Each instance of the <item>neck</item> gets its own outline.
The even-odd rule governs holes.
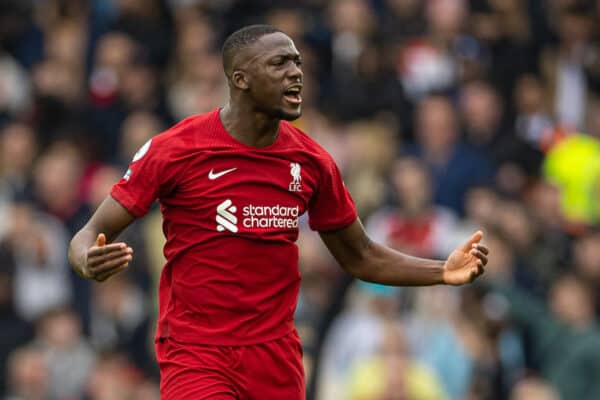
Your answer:
[[[249,146],[260,148],[268,146],[274,143],[276,139],[279,127],[280,120],[268,116],[264,113],[255,111],[249,106],[242,103],[233,103],[230,101],[220,110],[220,117],[223,124],[228,133],[235,139]]]
[[[423,155],[425,159],[433,164],[438,166],[442,166],[446,164],[449,160],[452,154],[454,147],[452,146],[449,147],[433,145],[434,146],[423,146]]]

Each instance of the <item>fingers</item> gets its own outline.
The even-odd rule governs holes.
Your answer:
[[[129,262],[128,262],[119,266],[112,270],[103,273],[96,276],[95,280],[100,282],[104,281],[110,277],[124,270],[129,267]]]
[[[483,266],[487,265],[488,260],[487,255],[481,250],[477,248],[473,248],[472,250],[471,248],[470,254],[479,259],[479,260],[477,264]]]
[[[88,251],[88,257],[91,256],[96,256],[108,254],[112,252],[125,250],[124,249],[128,246],[124,243],[115,243],[107,245],[99,246],[96,245],[91,247]]]
[[[484,273],[484,267],[478,261],[477,265],[470,270],[470,275],[469,282],[472,282],[478,277]]]
[[[95,274],[99,274],[116,267],[116,266],[126,262],[130,262],[132,259],[132,250],[124,253],[115,254],[111,254],[109,258],[108,256],[102,257],[98,257],[88,261],[88,267],[89,271]]]
[[[474,244],[478,244],[481,240],[483,237],[483,233],[480,231],[476,231],[471,237],[462,247],[461,245],[461,250],[466,253],[470,251]]]
[[[485,269],[484,267],[488,262],[487,253],[488,255],[489,251],[486,246],[482,245],[478,243],[474,243],[472,247],[470,254],[477,258],[476,266],[471,269],[470,280],[471,282],[484,273]]]
[[[100,246],[105,246],[106,242],[106,238],[105,234],[101,233],[99,233],[97,237],[96,244],[97,246],[102,247]]]
[[[127,268],[132,259],[131,254],[126,256],[117,258],[106,262],[101,265],[93,270],[90,270],[93,279],[97,281],[103,281],[113,275],[122,271]]]
[[[96,244],[88,250],[87,259],[87,274],[89,278],[99,281],[103,281],[115,274],[127,268],[133,257],[133,249],[124,243],[118,243],[106,244],[106,236],[101,233],[97,236]]]
[[[472,248],[474,248],[482,252],[483,254],[487,255],[489,254],[489,250],[486,245],[479,243],[477,243],[473,245]]]

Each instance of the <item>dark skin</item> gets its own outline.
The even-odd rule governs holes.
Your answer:
[[[299,52],[290,38],[282,33],[272,33],[264,36],[237,54],[232,63],[231,71],[227,71],[230,90],[230,99],[220,112],[221,119],[227,131],[237,140],[249,146],[264,147],[271,145],[276,140],[280,119],[293,120],[301,116],[301,97],[296,93],[290,94],[289,89],[300,89],[303,77]],[[329,232],[320,232],[321,239],[342,267],[353,276],[366,281],[398,286],[421,286],[439,284],[459,285],[471,282],[483,273],[487,260],[488,249],[481,242],[483,233],[477,232],[463,245],[455,250],[445,261],[417,258],[396,251],[372,241],[367,235],[361,222],[358,220],[346,228]],[[72,239],[69,250],[69,260],[75,271],[82,277],[99,281],[103,281],[127,268],[133,257],[133,250],[125,242],[113,243],[113,239],[136,219],[113,198],[108,196],[99,207],[89,221]]]

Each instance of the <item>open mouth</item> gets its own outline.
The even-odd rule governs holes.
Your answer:
[[[301,104],[302,100],[301,93],[302,88],[300,85],[296,85],[289,88],[284,92],[284,99],[288,102],[297,105]]]

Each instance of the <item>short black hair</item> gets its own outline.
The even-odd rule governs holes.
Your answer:
[[[232,71],[233,65],[233,59],[236,54],[243,49],[254,43],[263,36],[274,33],[282,32],[282,31],[273,26],[269,25],[260,24],[258,25],[251,25],[238,30],[234,32],[226,38],[222,48],[222,55],[223,67],[226,75],[230,78]]]

